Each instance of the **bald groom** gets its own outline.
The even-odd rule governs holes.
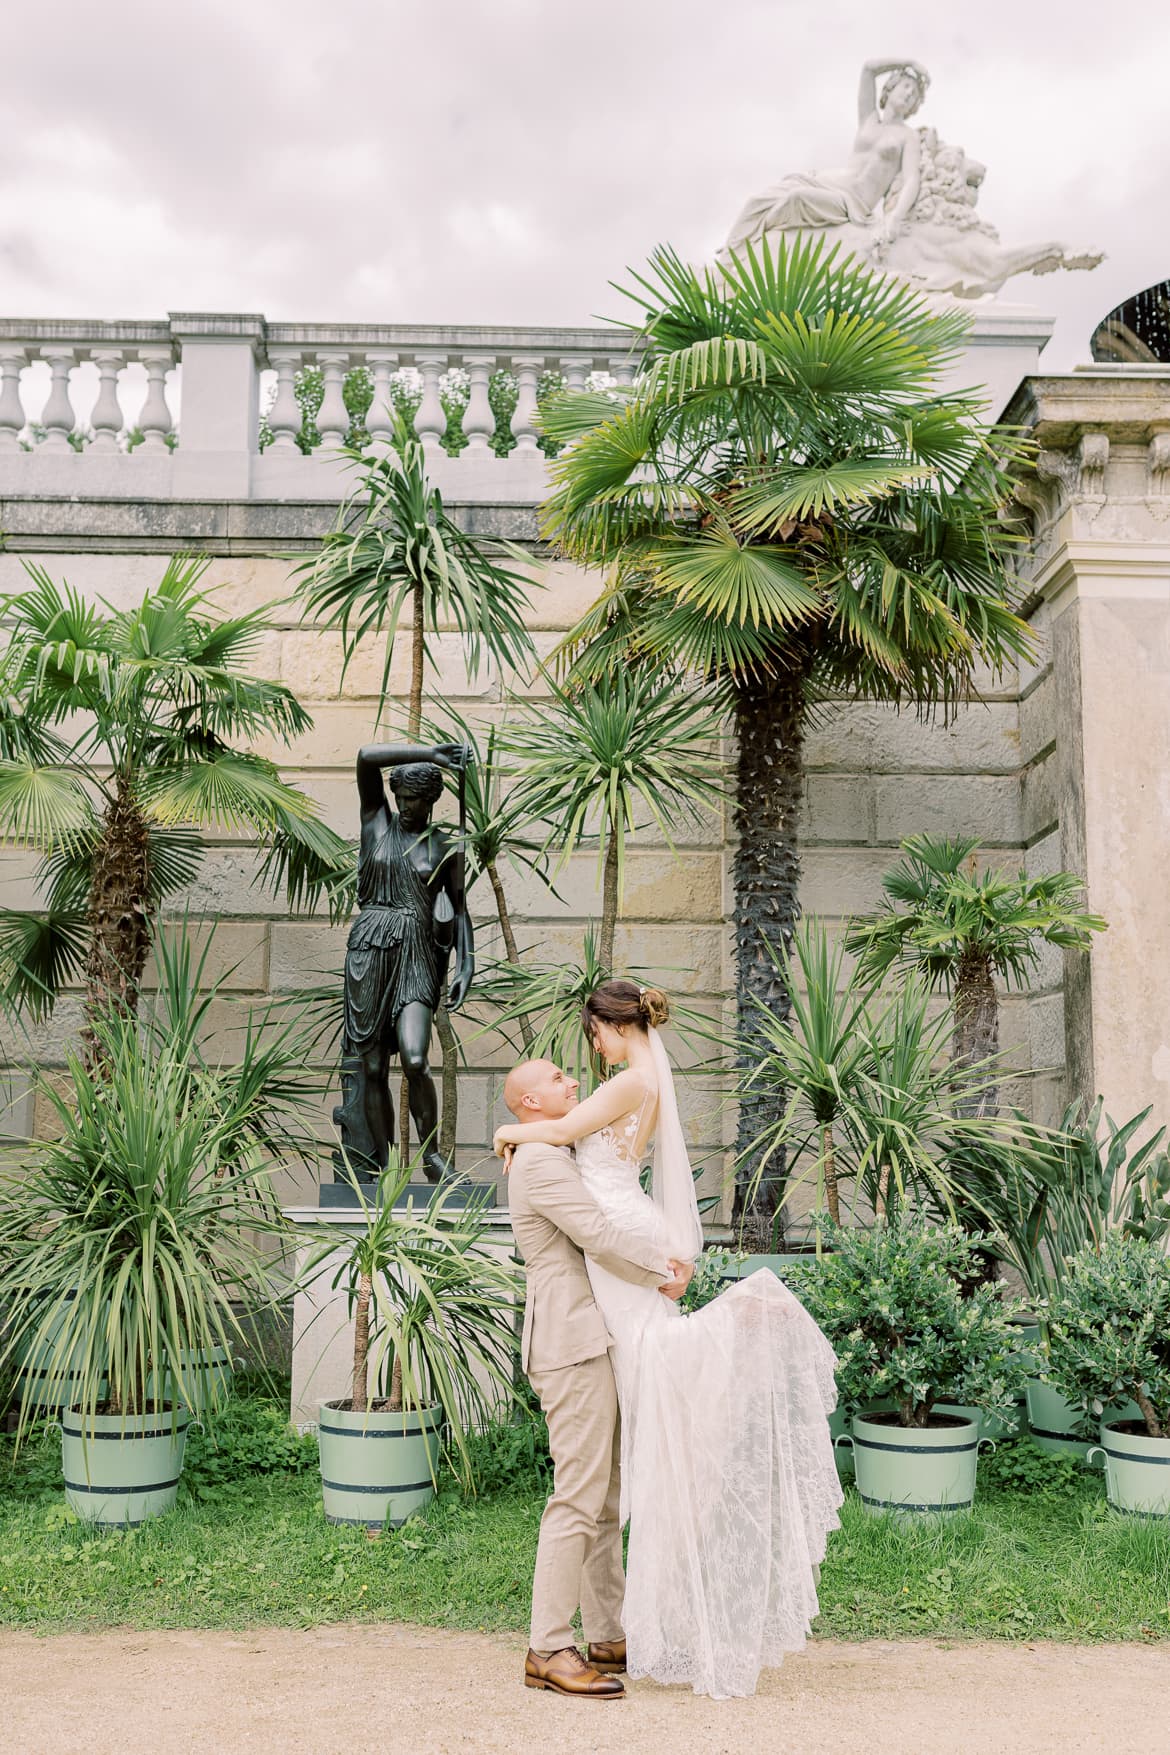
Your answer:
[[[626,1240],[586,1192],[568,1149],[528,1142],[514,1149],[509,1178],[509,1206],[514,1236],[528,1274],[521,1361],[546,1414],[555,1483],[541,1522],[532,1598],[531,1643],[525,1666],[525,1685],[588,1698],[622,1699],[625,1644],[621,1621],[624,1586],[620,1518],[620,1441],[617,1391],[609,1355],[610,1337],[589,1285],[585,1253],[623,1280],[659,1287],[667,1297],[681,1298],[690,1275],[678,1265]],[[558,1120],[577,1104],[578,1082],[547,1060],[532,1060],[514,1068],[504,1084],[506,1107],[521,1121]],[[579,1606],[588,1653],[584,1660],[575,1644],[572,1621]]]

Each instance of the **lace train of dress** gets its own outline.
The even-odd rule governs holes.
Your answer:
[[[818,1608],[815,1577],[842,1498],[826,1419],[836,1401],[832,1348],[801,1304],[768,1269],[759,1270],[689,1317],[651,1288],[628,1284],[589,1261],[592,1288],[610,1330],[622,1415],[622,1514],[630,1523],[624,1620],[630,1676],[691,1685],[694,1691],[720,1698],[753,1694],[760,1670],[803,1648]],[[583,1182],[611,1221],[670,1250],[662,1213],[641,1189],[633,1146],[638,1117],[622,1131],[608,1129],[577,1142],[576,1155]]]

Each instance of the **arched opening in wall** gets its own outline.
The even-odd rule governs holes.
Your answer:
[[[1129,365],[1170,363],[1170,278],[1132,295],[1107,315],[1097,327],[1091,339],[1091,353],[1094,362]]]

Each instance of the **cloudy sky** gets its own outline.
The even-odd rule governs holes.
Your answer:
[[[1124,295],[1170,273],[1170,145],[1165,121],[1170,9],[1151,0],[1131,0],[1116,32],[1102,0],[868,0],[588,0],[150,0],[59,0],[7,9],[0,128],[0,315],[149,318],[173,309],[254,310],[276,319],[571,324],[620,307],[607,284],[664,240],[696,259],[712,255],[745,197],[789,170],[842,163],[852,138],[859,66],[868,56],[914,56],[933,76],[922,119],[989,167],[980,207],[1009,244],[1055,239],[1106,249],[1109,259],[1096,273],[1015,279],[1003,296],[1047,309],[1060,320],[1046,363],[1059,368],[1085,357],[1093,323]]]

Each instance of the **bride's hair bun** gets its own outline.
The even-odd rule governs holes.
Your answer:
[[[642,986],[626,978],[614,978],[601,983],[585,1001],[582,1023],[588,1037],[592,1038],[592,1025],[600,1022],[623,1028],[635,1027],[642,1030],[663,1025],[669,1017],[669,1005],[665,994],[659,988]]]

